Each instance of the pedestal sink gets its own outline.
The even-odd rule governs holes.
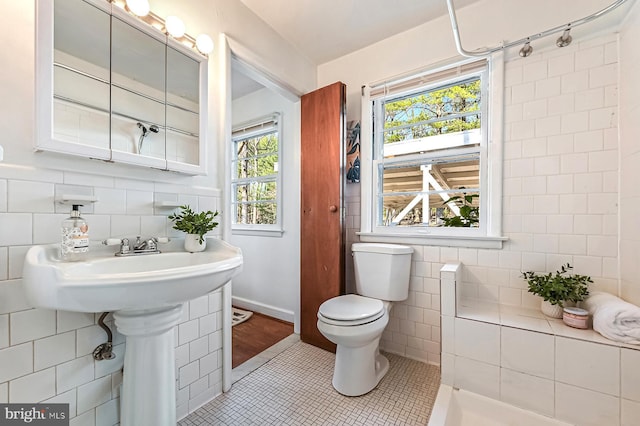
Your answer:
[[[33,246],[26,254],[23,273],[23,280],[29,301],[36,307],[82,312],[98,312],[113,311],[116,325],[126,339],[120,425],[125,426],[174,426],[176,422],[174,327],[181,317],[182,303],[204,295],[221,287],[241,270],[243,260],[241,250],[215,238],[207,238],[207,250],[199,253],[183,252],[181,239],[177,239],[162,247],[164,253],[116,258],[112,247],[92,246],[87,259],[81,262],[63,262],[58,244]]]

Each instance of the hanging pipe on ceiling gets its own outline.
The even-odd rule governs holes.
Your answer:
[[[547,30],[512,42],[509,42],[497,47],[471,51],[467,51],[462,47],[457,19],[453,4],[453,0],[447,0],[447,6],[457,49],[460,55],[468,57],[480,57],[487,56],[494,52],[508,48],[516,45],[525,44],[519,55],[524,57],[529,55],[533,49],[530,44],[531,41],[559,32],[564,32],[561,38],[564,42],[562,43],[558,39],[557,46],[563,47],[569,44],[571,40],[568,31],[572,28],[584,24],[600,17],[615,9],[628,0],[618,0],[601,10],[583,18]]]

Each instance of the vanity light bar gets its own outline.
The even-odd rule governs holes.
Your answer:
[[[170,16],[165,20],[150,10],[145,15],[139,15],[133,11],[129,4],[131,0],[106,0],[109,2],[132,14],[137,18],[163,33],[171,37],[188,48],[198,51],[202,55],[206,56],[213,51],[213,42],[209,36],[205,34],[200,34],[197,39],[184,32],[184,25],[180,19],[174,16]],[[170,31],[166,24],[170,26],[181,27],[181,31]],[[182,25],[175,25],[178,23]]]

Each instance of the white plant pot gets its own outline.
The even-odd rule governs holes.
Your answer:
[[[185,237],[184,246],[186,251],[194,253],[195,252],[200,252],[206,249],[206,238],[204,239],[202,245],[199,241],[199,234],[187,234]]]
[[[563,316],[563,307],[559,305],[553,305],[549,302],[543,300],[541,303],[541,310],[543,314],[549,317],[556,318],[562,318]]]

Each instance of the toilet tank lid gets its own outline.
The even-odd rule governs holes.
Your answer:
[[[409,246],[399,245],[395,244],[377,243],[354,243],[351,248],[353,252],[367,252],[389,254],[409,254],[413,253],[413,248]]]

